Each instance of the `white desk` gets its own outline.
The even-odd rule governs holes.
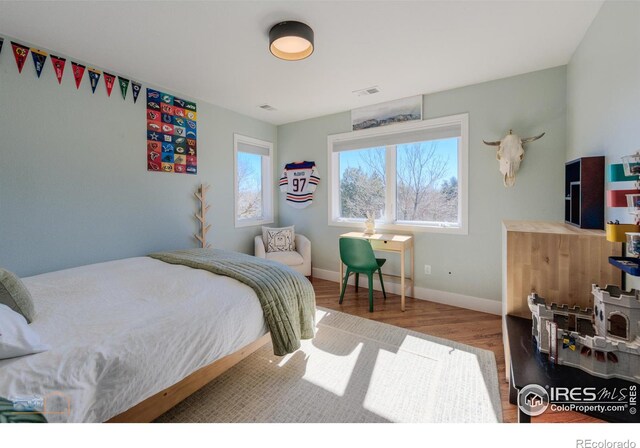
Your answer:
[[[379,234],[367,235],[361,232],[351,232],[340,235],[340,237],[365,239],[369,241],[374,251],[382,251],[398,253],[400,255],[401,263],[400,281],[401,287],[401,310],[405,312],[405,283],[406,279],[405,266],[405,254],[410,250],[410,270],[411,292],[413,295],[414,279],[414,253],[413,236],[409,235]],[[344,266],[340,259],[340,286],[344,280]],[[390,277],[399,277],[393,275],[383,274]]]

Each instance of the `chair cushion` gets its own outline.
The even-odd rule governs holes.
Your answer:
[[[289,266],[293,266],[302,265],[304,262],[303,258],[298,252],[292,251],[282,251],[280,252],[270,252],[266,253],[266,258],[270,260],[276,261]]]

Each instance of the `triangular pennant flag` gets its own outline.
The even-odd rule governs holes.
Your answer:
[[[35,68],[38,78],[39,78],[42,72],[48,54],[40,50],[32,48],[31,50]]]
[[[20,44],[14,43],[16,42],[11,42],[15,59],[20,74],[27,58],[29,52],[29,48]]]
[[[132,92],[134,101],[134,105],[136,103],[138,96],[141,90],[141,84],[132,81]]]
[[[75,81],[78,90],[81,83],[85,70],[85,66],[77,63],[76,62],[72,62],[72,68]]]
[[[126,101],[126,96],[130,80],[122,77],[118,76],[119,83],[121,91],[123,97]]]
[[[60,85],[62,79],[66,63],[66,59],[57,56],[51,55],[51,59],[55,74],[57,79]]]
[[[104,79],[107,92],[108,96],[110,97],[115,81],[115,76],[106,72],[104,72]]]
[[[92,92],[93,93],[95,93],[101,74],[101,72],[97,70],[90,68],[88,70],[91,84]]]
[[[4,38],[0,37],[0,53],[1,53],[4,40]]]

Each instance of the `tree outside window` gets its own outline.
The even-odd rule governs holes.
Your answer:
[[[395,186],[396,190],[395,213],[395,221],[420,222],[458,222],[458,167],[457,152],[458,138],[428,141],[340,152],[340,210],[342,218],[359,219],[365,217],[367,212],[373,212],[377,219],[383,218],[387,207],[392,205],[386,203],[387,181],[387,158],[392,158],[395,154]]]
[[[272,155],[273,157],[273,143],[238,134],[234,134],[234,183],[235,227],[245,227],[265,224],[273,222],[273,198],[274,192]]]
[[[245,219],[260,218],[262,214],[262,156],[238,151],[237,166],[238,195],[237,202],[237,214],[239,219]]]

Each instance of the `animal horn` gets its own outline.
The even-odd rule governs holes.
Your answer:
[[[501,143],[501,141],[496,141],[488,142],[484,140],[483,141],[486,145],[493,146],[499,146]]]
[[[526,138],[521,139],[521,143],[523,144],[531,142],[539,139],[545,135],[546,133],[544,132],[538,136]]]

